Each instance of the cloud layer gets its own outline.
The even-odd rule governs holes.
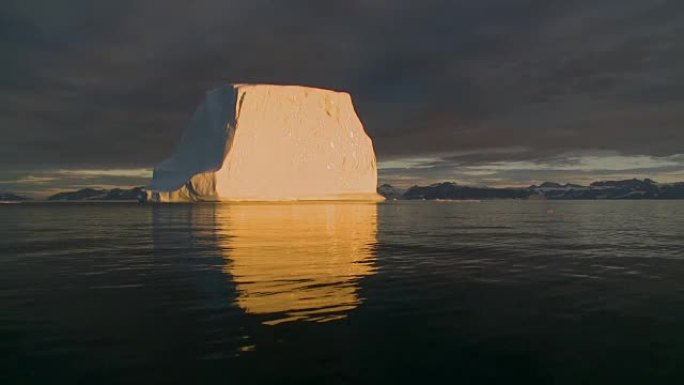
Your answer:
[[[533,161],[593,153],[645,160],[682,154],[684,139],[684,3],[664,0],[631,0],[579,1],[539,0],[385,1],[381,0],[319,1],[132,0],[112,1],[60,0],[7,0],[0,7],[2,61],[0,65],[0,177],[9,180],[17,176],[66,169],[147,169],[171,153],[189,116],[207,89],[228,82],[258,82],[312,85],[351,91],[362,120],[373,138],[380,162],[407,162],[412,159],[439,159],[439,163],[411,169],[404,177],[449,179],[467,157],[471,166]]]

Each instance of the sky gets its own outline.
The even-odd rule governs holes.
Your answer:
[[[3,0],[0,8],[0,190],[36,196],[85,187],[135,186],[148,184],[154,166],[172,153],[186,123],[207,90],[228,83],[266,83],[307,85],[350,92],[361,119],[374,144],[378,160],[380,182],[402,186],[447,181],[473,185],[521,186],[547,181],[582,183],[599,180],[649,177],[661,182],[684,181],[684,5],[678,0],[422,0],[418,1],[346,0],[231,1],[227,0]]]

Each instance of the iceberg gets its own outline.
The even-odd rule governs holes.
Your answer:
[[[383,200],[377,193],[377,168],[373,145],[354,109],[350,94],[311,87],[256,84],[232,84],[209,91],[193,115],[174,154],[154,169],[152,181],[147,188],[147,200],[159,202],[190,201],[276,201],[299,200]]]

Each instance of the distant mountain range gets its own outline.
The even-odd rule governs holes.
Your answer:
[[[142,187],[134,187],[136,188],[126,189],[115,188],[110,190],[104,189],[99,189],[87,188],[75,191],[61,192],[48,197],[48,201],[132,201],[136,201],[141,199],[145,195]]]
[[[5,192],[0,192],[0,202],[17,202],[29,200],[29,198],[14,194],[15,193]]]
[[[389,199],[416,200],[455,200],[514,199],[540,199],[563,200],[634,199],[684,199],[684,182],[666,184],[658,183],[650,179],[629,179],[631,180],[593,182],[588,186],[573,184],[562,184],[550,182],[519,188],[500,188],[464,186],[449,182],[434,184],[427,186],[414,186],[404,191],[387,184],[381,185],[378,189],[378,193]]]
[[[438,183],[427,186],[414,186],[406,190],[402,190],[387,184],[380,185],[377,190],[379,194],[390,200],[476,200],[499,199],[559,200],[642,199],[684,199],[684,182],[672,183],[658,183],[650,179],[630,179],[630,180],[594,182],[587,186],[549,182],[527,187],[510,188],[477,187],[460,185],[449,182]],[[75,191],[61,192],[46,198],[50,201],[139,201],[144,200],[145,194],[143,186],[127,189],[116,188],[108,189],[87,188]],[[29,198],[8,192],[0,192],[0,202],[15,202],[31,200]]]

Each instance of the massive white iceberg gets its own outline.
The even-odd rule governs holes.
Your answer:
[[[382,200],[377,193],[377,167],[371,139],[367,135],[355,111],[349,93],[299,86],[235,84],[208,91],[205,101],[195,111],[175,153],[155,168],[152,181],[148,188],[148,198],[153,201],[263,201],[286,200]]]

